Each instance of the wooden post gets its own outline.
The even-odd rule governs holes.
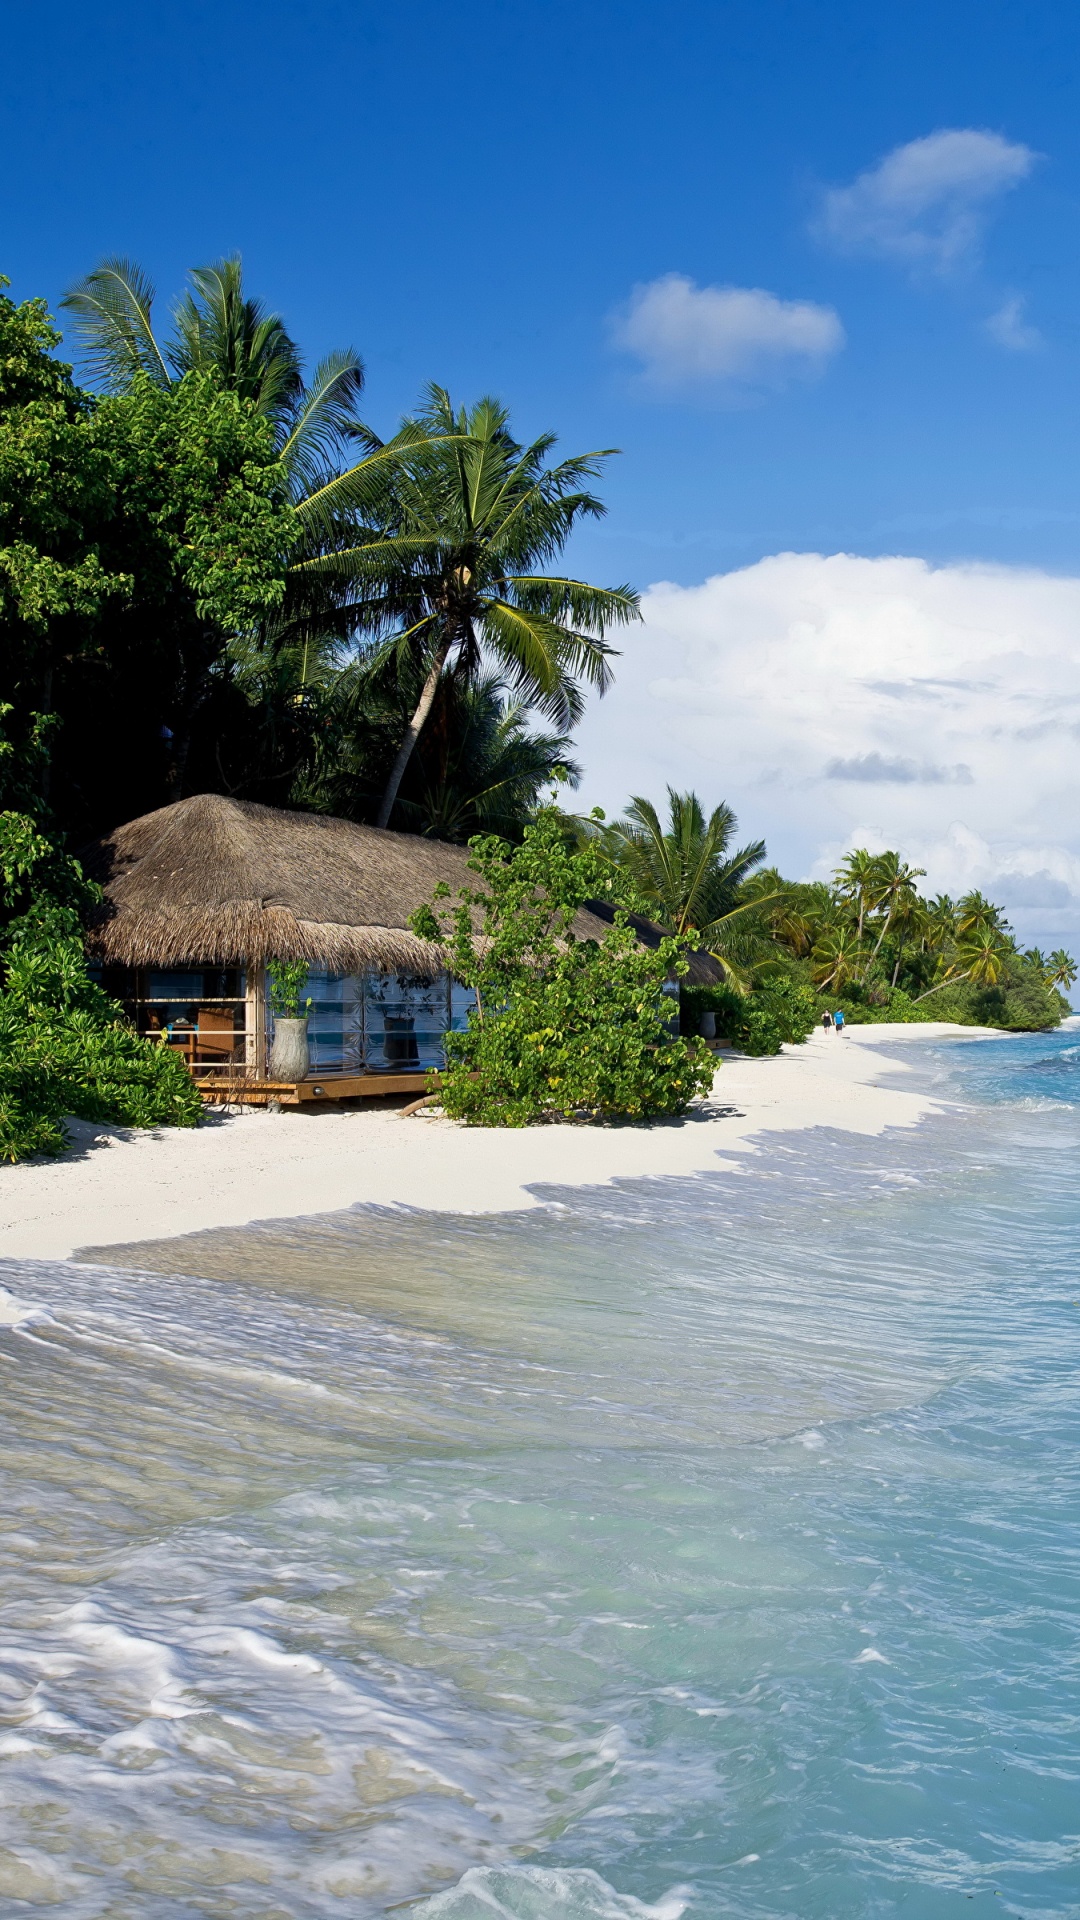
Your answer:
[[[265,963],[261,960],[248,960],[246,971],[245,1024],[245,1064],[248,1076],[258,1079],[265,1078],[267,1069],[267,1015]]]

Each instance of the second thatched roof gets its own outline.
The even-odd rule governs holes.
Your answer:
[[[83,855],[85,868],[104,888],[105,906],[87,936],[92,953],[107,963],[139,967],[164,967],[193,963],[232,966],[275,959],[301,959],[334,972],[351,973],[371,969],[435,973],[445,964],[443,954],[410,931],[409,919],[443,881],[453,892],[476,883],[467,848],[318,815],[292,812],[207,794],[188,798],[118,828]],[[573,923],[577,937],[602,939],[610,924],[610,909],[582,910]],[[659,930],[642,921],[637,929],[645,944],[655,944]]]

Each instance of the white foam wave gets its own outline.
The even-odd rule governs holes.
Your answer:
[[[44,1307],[37,1303],[24,1300],[0,1286],[0,1328],[9,1328],[19,1331],[37,1324],[48,1324],[52,1317]]]
[[[674,1886],[655,1903],[647,1903],[617,1891],[595,1871],[530,1868],[470,1868],[455,1887],[413,1908],[413,1914],[428,1920],[681,1920],[693,1890],[685,1885]]]

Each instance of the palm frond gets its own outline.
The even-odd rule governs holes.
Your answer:
[[[601,636],[613,625],[625,625],[641,618],[640,595],[627,584],[611,589],[596,588],[571,578],[531,574],[526,576],[508,575],[505,584],[519,605],[530,611],[544,612],[552,619],[561,622],[572,621],[575,626],[588,627]]]
[[[137,263],[123,257],[109,257],[64,294],[59,306],[72,314],[79,361],[91,381],[105,392],[118,393],[126,391],[140,372],[162,387],[171,384],[171,373],[153,332],[152,311],[156,288]]]
[[[332,477],[297,504],[297,513],[306,531],[332,538],[340,534],[342,523],[351,516],[378,515],[381,508],[386,520],[396,516],[397,501],[393,489],[394,481],[404,484],[410,464],[416,461],[432,443],[422,430],[407,422],[392,439],[380,445],[344,473]]]
[[[294,492],[303,497],[332,476],[331,469],[353,447],[360,424],[356,412],[364,381],[363,363],[352,349],[330,354],[318,364],[311,379],[297,397],[279,453],[293,482]]]
[[[190,272],[191,288],[174,307],[174,340],[169,354],[178,373],[213,368],[227,389],[250,401],[266,417],[280,424],[302,389],[300,353],[279,315],[268,313],[261,301],[245,295],[240,256],[231,256]]]

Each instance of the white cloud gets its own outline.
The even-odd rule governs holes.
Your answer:
[[[860,175],[849,185],[825,192],[815,231],[842,251],[878,253],[945,271],[976,254],[992,201],[1028,177],[1038,157],[1030,148],[995,134],[972,129],[943,130],[894,149],[876,166]]]
[[[1025,299],[1021,296],[1014,296],[1007,299],[985,322],[986,330],[997,344],[1010,351],[1027,352],[1036,350],[1043,345],[1041,333],[1024,320]]]
[[[699,287],[685,275],[673,273],[636,287],[626,308],[615,320],[615,344],[639,358],[651,383],[664,387],[726,382],[773,384],[795,370],[815,372],[844,345],[844,331],[835,310],[806,301],[783,301],[765,290],[713,286]]]
[[[736,807],[746,836],[765,834],[771,854],[791,875],[826,875],[851,845],[893,846],[928,871],[930,887],[956,893],[977,884],[1008,907],[1024,936],[1080,939],[1080,579],[985,565],[932,567],[920,559],[781,554],[692,588],[656,584],[644,596],[645,627],[628,634],[612,692],[589,710],[580,739],[587,774],[581,801],[616,811],[632,791],[662,800],[665,783],[696,788],[710,806],[723,797]]]

